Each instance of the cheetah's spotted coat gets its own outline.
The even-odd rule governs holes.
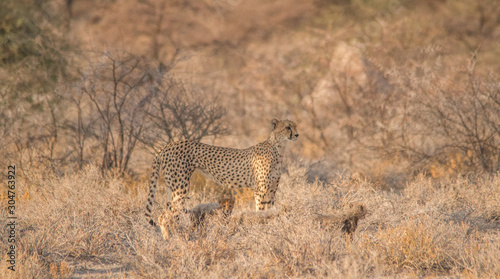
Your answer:
[[[280,179],[284,148],[287,141],[296,141],[299,135],[295,124],[291,121],[272,119],[272,132],[267,140],[254,146],[244,149],[237,149],[213,146],[194,141],[183,141],[167,144],[155,157],[153,164],[146,216],[150,218],[159,176],[161,172],[167,185],[172,193],[171,205],[166,209],[171,211],[173,218],[178,219],[180,213],[185,211],[185,201],[191,175],[196,168],[200,168],[213,177],[217,182],[230,189],[249,187],[255,188],[256,211],[264,210],[274,205],[274,198]],[[155,225],[154,221],[150,219],[150,224]],[[163,230],[164,222],[160,221]]]

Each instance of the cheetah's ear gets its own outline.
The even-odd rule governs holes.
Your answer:
[[[279,120],[275,118],[273,118],[271,122],[271,127],[273,131],[276,127]]]

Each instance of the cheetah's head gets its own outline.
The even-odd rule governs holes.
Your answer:
[[[295,123],[291,121],[287,120],[283,120],[273,119],[271,123],[272,125],[272,135],[277,141],[288,140],[292,141],[296,141],[299,135],[297,131],[297,128]]]

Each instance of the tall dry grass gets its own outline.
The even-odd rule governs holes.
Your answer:
[[[203,233],[186,231],[175,234],[168,240],[163,239],[159,230],[150,227],[143,216],[147,182],[131,183],[113,176],[102,177],[98,167],[91,166],[78,173],[61,178],[49,177],[41,173],[38,184],[20,184],[18,240],[18,270],[14,272],[7,270],[6,261],[1,261],[0,274],[2,278],[93,277],[120,277],[125,276],[154,278],[177,277],[197,278],[206,277],[259,277],[274,278],[297,277],[337,277],[347,278],[427,276],[454,276],[470,278],[492,278],[500,276],[500,209],[498,204],[500,189],[500,177],[460,177],[438,182],[421,175],[399,192],[378,190],[372,183],[342,174],[333,175],[331,180],[322,182],[313,178],[308,164],[291,164],[279,187],[275,218],[254,221],[244,218],[253,208],[251,199],[242,196],[228,223],[214,217],[205,226]],[[329,214],[347,208],[354,203],[363,203],[370,213],[361,221],[352,240],[344,236],[340,228],[328,231],[321,228],[316,218],[317,214]],[[190,205],[216,200],[216,196],[192,191]],[[2,254],[7,253],[2,245]]]

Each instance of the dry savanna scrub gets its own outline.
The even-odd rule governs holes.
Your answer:
[[[472,278],[494,278],[500,275],[500,246],[499,223],[494,212],[498,212],[499,177],[476,177],[451,179],[437,183],[421,175],[400,192],[379,191],[369,182],[340,175],[328,183],[318,181],[308,182],[308,167],[291,165],[283,176],[274,213],[255,217],[253,202],[246,195],[235,195],[238,202],[229,218],[216,214],[204,220],[202,229],[174,233],[168,240],[164,240],[158,228],[151,227],[142,216],[147,187],[141,183],[131,185],[124,179],[113,176],[102,176],[97,167],[88,167],[78,173],[61,178],[48,177],[33,185],[23,178],[19,178],[19,192],[24,197],[18,199],[19,219],[17,242],[17,271],[13,273],[6,269],[6,262],[1,263],[1,278],[84,277],[185,277],[189,278],[212,277],[300,277],[305,276],[359,278],[378,276],[456,276]],[[218,194],[204,195],[198,192],[192,192],[189,206],[218,201]],[[353,237],[346,237],[343,227],[345,216],[360,216]],[[325,221],[341,220],[325,229]],[[129,187],[135,187],[138,191],[128,191]]]
[[[352,278],[500,278],[500,47],[500,7],[497,0],[425,1],[389,0],[356,1],[264,0],[171,1],[157,0],[0,1],[0,184],[8,186],[7,165],[16,165],[15,196],[2,187],[0,194],[0,216],[9,216],[8,202],[15,202],[16,230],[3,219],[0,234],[0,278],[287,278],[291,277]],[[160,229],[150,226],[144,216],[153,156],[168,142],[187,139],[230,148],[248,148],[269,136],[269,121],[275,117],[295,121],[301,138],[287,147],[275,207],[263,212],[255,212],[254,191],[247,189],[236,192],[232,212],[219,201],[225,190],[198,171],[191,177],[183,227],[163,239]],[[152,214],[155,220],[168,208],[168,194],[162,180]],[[8,242],[15,237],[16,272],[10,271]]]

